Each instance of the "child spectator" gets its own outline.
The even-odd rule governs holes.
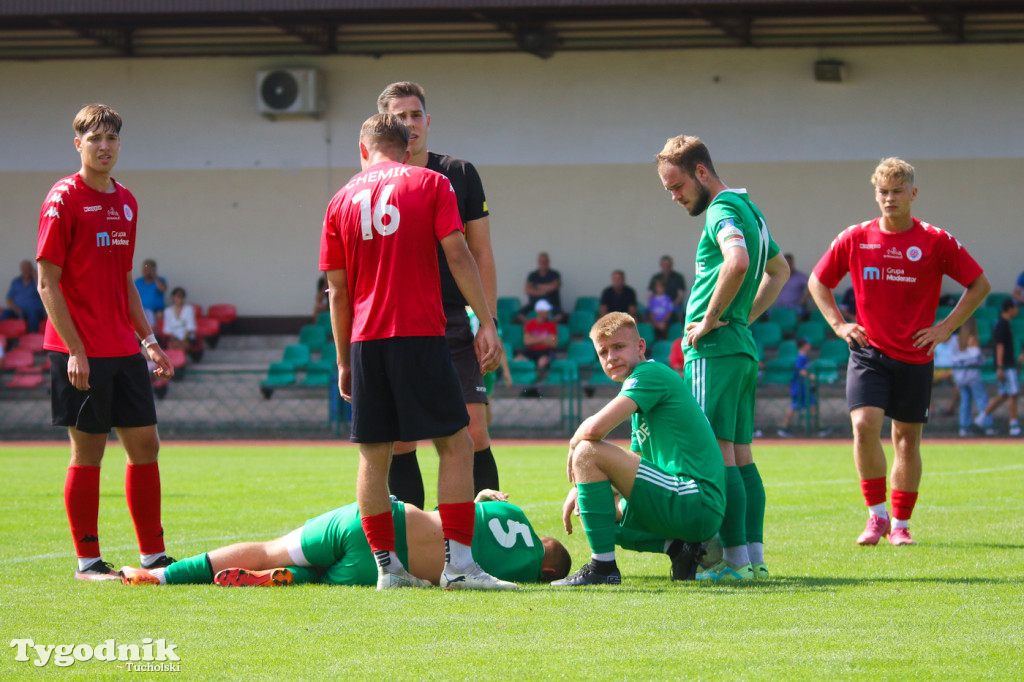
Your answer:
[[[674,303],[667,293],[664,279],[658,278],[653,281],[653,290],[649,300],[648,309],[649,319],[655,331],[655,338],[659,340],[668,339],[668,328],[673,318]]]
[[[558,331],[557,324],[549,318],[553,310],[553,305],[544,299],[539,299],[535,304],[536,317],[527,320],[524,326],[523,335],[524,347],[516,350],[516,360],[529,359],[535,362],[537,366],[538,374],[542,373],[549,367],[553,354],[558,342]]]
[[[977,320],[973,316],[966,321],[957,334],[957,343],[950,355],[950,361],[953,367],[953,379],[960,392],[959,436],[971,435],[972,415],[972,401],[977,404],[979,413],[986,435],[994,435],[996,431],[992,427],[992,417],[984,414],[989,401],[984,385],[980,368],[984,365],[985,359],[981,351]]]
[[[804,337],[797,340],[798,352],[795,363],[794,372],[790,387],[791,399],[791,405],[781,427],[777,432],[780,437],[792,437],[792,433],[788,431],[790,421],[797,412],[809,408],[812,416],[816,413],[816,398],[810,390],[810,373],[809,369],[810,361],[808,355],[811,348],[811,342]]]

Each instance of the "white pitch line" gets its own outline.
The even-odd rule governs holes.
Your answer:
[[[19,557],[0,559],[0,565],[9,564],[14,564],[53,559],[69,558],[74,559],[76,555],[72,552],[60,552],[24,557]],[[209,543],[231,541],[252,541],[253,535],[249,534],[245,535],[237,535],[203,538],[198,538],[192,541],[205,544]],[[137,550],[137,545],[110,546],[104,546],[104,552],[108,551],[112,553],[126,551]]]
[[[1024,464],[1016,464],[1001,467],[978,469],[960,471],[938,472],[924,472],[923,477],[956,476],[977,475],[1017,470],[1024,470]],[[846,484],[857,483],[857,478],[848,478],[844,479],[839,479],[820,481],[809,481],[765,483],[765,488],[796,487],[814,485],[825,485]]]

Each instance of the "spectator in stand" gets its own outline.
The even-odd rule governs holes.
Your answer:
[[[558,333],[557,324],[550,317],[552,310],[552,306],[546,299],[539,299],[535,305],[536,317],[527,320],[524,326],[523,339],[524,347],[516,350],[516,360],[528,359],[536,362],[538,373],[544,372],[549,366],[558,342]]]
[[[681,376],[685,376],[685,353],[683,349],[683,336],[672,341],[669,359],[669,363],[670,367],[678,372]]]
[[[196,322],[194,308],[185,303],[186,293],[182,287],[176,287],[172,292],[172,307],[164,313],[164,332],[167,337],[168,348],[189,352],[195,340],[196,328]]]
[[[329,302],[329,292],[327,284],[327,280],[325,276],[321,276],[317,281],[316,290],[316,297],[314,305],[313,316],[314,323],[317,321],[321,312],[329,311],[330,307]]]
[[[786,253],[784,257],[790,269],[790,276],[783,287],[771,309],[787,308],[796,310],[800,320],[805,320],[809,317],[806,305],[811,296],[808,287],[808,275],[796,269],[794,263],[794,256],[790,253]]]
[[[682,313],[686,295],[686,282],[684,276],[673,269],[674,265],[672,257],[668,255],[663,255],[660,260],[660,271],[651,276],[648,287],[649,295],[654,295],[655,281],[660,278],[664,281],[666,293],[672,301],[675,310]]]
[[[599,311],[599,318],[611,312],[625,312],[635,318],[637,317],[637,298],[635,290],[626,284],[624,270],[614,270],[611,277],[612,284],[604,289],[601,295]]]
[[[1001,305],[1001,314],[994,328],[992,337],[998,384],[998,396],[988,403],[988,407],[974,420],[977,426],[985,429],[985,421],[1003,402],[1008,402],[1009,436],[1021,436],[1021,429],[1018,419],[1018,400],[1019,388],[1016,362],[1024,362],[1024,351],[1019,357],[1015,357],[1016,346],[1010,321],[1018,315],[1019,307],[1012,298],[1006,298]]]
[[[143,263],[142,276],[135,280],[136,288],[138,289],[147,321],[152,327],[157,320],[162,318],[166,307],[164,296],[167,289],[166,280],[157,274],[157,262],[152,259],[146,259]]]
[[[39,324],[46,319],[46,311],[38,292],[34,268],[28,260],[20,262],[20,274],[12,280],[6,298],[7,309],[0,314],[0,319],[21,319],[25,321],[29,333],[39,332]]]
[[[846,291],[840,301],[839,305],[839,309],[845,321],[850,322],[855,322],[857,313],[856,308],[856,302],[854,289],[851,285]]]
[[[556,270],[550,269],[550,258],[546,252],[540,252],[537,257],[538,268],[528,274],[525,285],[525,292],[528,298],[527,304],[520,309],[516,319],[517,323],[524,324],[531,311],[535,310],[536,303],[540,300],[546,300],[551,306],[551,317],[554,322],[561,323],[567,318],[561,306],[560,295],[561,280],[560,273]]]
[[[811,412],[812,418],[817,409],[816,399],[810,389],[810,362],[809,355],[812,345],[805,337],[797,340],[798,353],[795,362],[794,371],[790,387],[791,405],[781,426],[777,432],[780,437],[792,438],[793,434],[788,431],[790,422],[797,412],[808,408]]]
[[[674,303],[667,293],[665,279],[657,278],[654,282],[654,287],[648,303],[648,319],[654,328],[656,339],[663,340],[668,338],[668,328],[673,319]]]
[[[958,335],[954,334],[946,341],[937,345],[933,352],[933,362],[934,366],[933,379],[933,388],[948,382],[953,388],[953,394],[949,404],[942,412],[943,416],[952,416],[960,399],[960,392],[957,384],[953,376],[953,369],[954,365],[952,357],[954,350],[958,345]],[[930,407],[929,411],[933,412]]]
[[[1024,271],[1018,276],[1012,295],[1013,299],[1017,302],[1018,306],[1024,305]]]
[[[986,435],[995,435],[991,415],[984,415],[988,404],[988,398],[982,377],[981,368],[986,362],[981,349],[976,317],[971,317],[961,327],[955,338],[956,343],[950,354],[949,361],[953,367],[952,375],[960,396],[959,436],[971,436],[972,418],[972,402],[977,403],[979,415],[983,417],[982,426]]]

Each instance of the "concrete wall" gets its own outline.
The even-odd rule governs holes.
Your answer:
[[[614,268],[626,269],[628,281],[642,290],[662,253],[670,253],[691,282],[693,253],[701,223],[670,202],[650,161],[667,137],[686,131],[706,140],[727,185],[748,188],[784,250],[795,252],[798,268],[809,270],[839,229],[877,215],[868,178],[879,158],[896,154],[916,164],[920,191],[914,214],[953,232],[986,268],[996,290],[1008,290],[1024,265],[1018,189],[1024,176],[1024,90],[1016,65],[1024,62],[1024,45],[830,50],[721,50],[566,54],[547,60],[518,55],[386,57],[381,58],[115,60],[71,62],[0,62],[0,117],[6,124],[0,143],[0,279],[5,287],[22,258],[33,258],[39,205],[54,180],[79,168],[69,123],[81,104],[103,100],[125,116],[117,178],[134,191],[141,205],[137,262],[153,256],[172,285],[183,284],[197,303],[234,302],[245,315],[303,314],[312,307],[321,216],[331,195],[356,169],[357,131],[385,83],[414,79],[426,86],[432,122],[429,147],[476,162],[488,192],[501,295],[521,295],[523,279],[539,250],[547,250],[563,276],[566,300],[599,293]],[[255,71],[272,66],[317,66],[325,75],[329,110],[322,119],[266,120],[256,112]],[[844,84],[815,83],[810,66],[821,56],[842,58],[850,67]]]

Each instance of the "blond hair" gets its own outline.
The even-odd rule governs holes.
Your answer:
[[[390,148],[400,156],[404,154],[408,146],[410,135],[409,129],[398,116],[387,113],[373,115],[363,123],[360,133],[360,141],[368,146],[372,146],[378,149]]]
[[[966,320],[959,330],[957,337],[958,347],[961,352],[965,351],[972,346],[980,346],[980,339],[977,321],[973,316]]]
[[[102,104],[90,104],[82,108],[74,118],[73,125],[76,135],[80,138],[89,132],[95,130],[112,132],[119,135],[122,124],[122,118],[113,108]]]
[[[915,171],[913,166],[899,158],[895,157],[890,157],[882,160],[876,168],[871,178],[871,184],[877,187],[880,183],[891,184],[900,184],[907,183],[910,187],[914,187],[914,181]]]
[[[590,331],[589,337],[592,341],[596,341],[609,338],[623,329],[630,329],[633,335],[639,338],[639,335],[634,318],[628,314],[623,312],[613,312],[605,315],[595,322]]]
[[[705,144],[695,136],[680,135],[667,140],[661,152],[656,155],[656,163],[660,166],[664,164],[672,164],[686,171],[691,177],[695,177],[696,167],[702,164],[710,174],[717,177],[709,152]]]

